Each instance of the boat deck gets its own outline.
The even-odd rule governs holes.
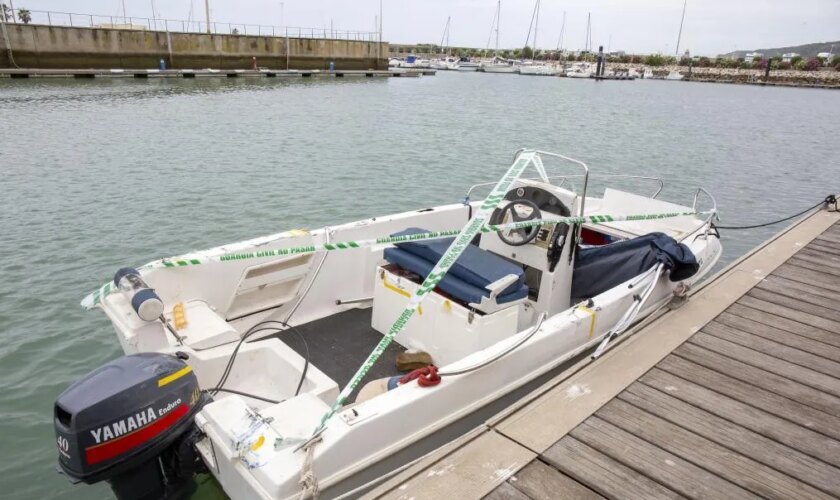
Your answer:
[[[358,369],[361,361],[365,359],[382,339],[383,335],[371,327],[372,308],[352,309],[331,316],[295,327],[307,340],[310,362],[338,384],[340,388],[344,388]],[[386,349],[377,363],[372,366],[365,380],[369,381],[390,376],[404,375],[396,369],[396,356],[406,348],[393,341]],[[284,334],[281,340],[303,357],[307,357],[307,350],[297,336]],[[350,395],[350,401],[354,400],[361,386]]]
[[[822,211],[809,216],[728,267],[694,291],[687,302],[643,326],[596,361],[580,363],[469,434],[430,455],[373,491],[372,497],[421,499],[438,497],[506,499],[581,498],[840,498],[840,229],[840,213]]]

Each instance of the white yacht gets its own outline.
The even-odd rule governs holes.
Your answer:
[[[543,76],[554,76],[558,75],[559,71],[558,67],[554,65],[542,63],[532,63],[530,64],[524,64],[520,66],[519,71],[520,75]]]
[[[565,75],[570,78],[590,78],[592,74],[592,67],[590,63],[586,62],[579,62],[574,64],[566,70]]]
[[[473,186],[464,201],[307,230],[294,230],[155,261],[137,268],[124,268],[81,304],[105,313],[125,354],[79,380],[58,397],[54,412],[60,470],[75,480],[90,483],[109,481],[113,489],[157,498],[196,471],[212,474],[230,498],[237,500],[353,496],[376,483],[386,466],[396,468],[418,443],[585,352],[598,357],[628,327],[660,309],[708,273],[720,257],[721,244],[713,225],[716,207],[700,212],[703,189],[696,191],[693,203],[675,204],[650,196],[609,188],[597,196],[589,191],[593,177],[585,163],[556,153],[520,149],[509,167],[496,168],[501,180]],[[602,176],[608,186],[622,181],[623,176]],[[485,198],[473,200],[476,191],[490,189]]]

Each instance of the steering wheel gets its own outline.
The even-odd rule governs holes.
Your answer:
[[[527,199],[517,199],[511,201],[494,214],[489,223],[495,225],[506,223],[528,221],[541,219],[542,215],[538,206],[533,202]],[[525,227],[527,228],[501,230],[497,233],[500,239],[505,243],[512,246],[521,246],[529,243],[536,238],[539,233],[540,227],[538,226]]]

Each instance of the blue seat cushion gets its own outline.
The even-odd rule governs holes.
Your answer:
[[[516,292],[525,284],[524,271],[521,267],[506,260],[499,256],[473,245],[469,245],[448,272],[447,276],[452,275],[469,284],[481,289],[494,282],[510,274],[517,276],[517,280],[498,295]],[[400,249],[418,257],[434,265],[440,260],[455,238],[445,239],[400,243],[395,245]],[[409,228],[390,236],[402,236],[430,232],[421,228]]]
[[[489,297],[491,291],[476,286],[463,280],[449,272],[444,277],[438,284],[438,288],[455,299],[462,302],[479,304],[483,297]],[[384,257],[388,262],[426,278],[437,262],[430,262],[418,256],[400,248],[389,248],[384,250]],[[496,303],[501,304],[528,297],[528,286],[520,282],[514,289],[506,288],[503,294],[496,296]]]

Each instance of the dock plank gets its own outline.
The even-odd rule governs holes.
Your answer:
[[[840,330],[840,310],[835,309],[833,305],[826,307],[818,305],[803,297],[797,298],[785,296],[756,287],[749,291],[747,295],[754,298],[773,304],[795,309],[801,313],[830,321],[832,323],[820,322],[820,324],[812,323],[815,326],[821,327],[835,332]]]
[[[726,313],[748,319],[757,323],[768,326],[830,345],[840,347],[840,334],[832,332],[799,322],[764,310],[758,309],[742,304],[734,304],[727,309]]]
[[[727,326],[791,347],[831,360],[840,360],[840,347],[795,334],[727,312],[723,312],[715,321]]]
[[[515,488],[534,500],[598,500],[604,498],[575,480],[569,477],[538,459],[529,464],[508,481]]]
[[[822,241],[816,240],[809,243],[808,247],[816,251],[827,254],[840,256],[840,244],[829,244]]]
[[[772,373],[782,376],[836,396],[840,396],[840,380],[778,358],[754,351],[731,342],[703,333],[698,333],[689,342],[707,349],[743,362]]]
[[[840,270],[826,266],[821,263],[815,263],[795,256],[790,258],[788,262],[793,265],[816,271],[823,274],[828,278],[834,280],[840,277]]]
[[[776,416],[769,412],[724,395],[659,369],[654,369],[638,380],[644,384],[671,395],[678,399],[785,445],[790,448],[815,457],[825,462],[836,466],[840,465],[840,442],[790,421]],[[750,399],[758,405],[768,404],[757,396]]]
[[[774,291],[790,296],[791,293],[802,293],[796,296],[804,296],[813,301],[816,299],[818,304],[827,307],[835,307],[837,294],[823,288],[807,283],[796,281],[774,274],[772,274],[756,285],[759,288]]]
[[[830,233],[827,231],[815,239],[828,245],[840,245],[840,237],[834,233]]]
[[[835,292],[840,292],[840,282],[832,277],[827,276],[813,270],[786,263],[775,270],[773,274],[794,280],[799,281],[823,288]]]
[[[805,367],[836,378],[840,378],[840,363],[831,360],[766,338],[743,331],[721,323],[713,320],[702,329],[707,334],[734,343],[761,353]],[[792,333],[787,335],[793,337]]]
[[[778,394],[772,391],[739,380],[720,373],[698,364],[677,356],[671,356],[659,364],[658,368],[673,375],[689,380],[701,386],[788,420],[835,439],[840,440],[840,416],[824,412]]]
[[[811,251],[809,251],[807,247],[796,254],[796,259],[799,261],[808,263],[823,268],[824,272],[840,276],[840,264],[833,260],[832,257],[837,258],[837,257],[826,254],[821,254]]]
[[[840,495],[840,470],[819,460],[797,451],[744,427],[693,406],[647,385],[636,383],[621,395],[620,399],[683,428],[688,429],[700,436],[749,458],[780,471],[827,493]],[[716,498],[729,498],[735,493],[727,493]],[[698,477],[694,480],[704,483],[709,479]]]
[[[835,268],[840,269],[840,256],[835,255],[831,252],[825,252],[813,247],[809,245],[802,249],[796,256],[804,260],[809,260],[818,264],[823,264]]]
[[[531,498],[511,485],[507,482],[500,485],[490,493],[483,497],[483,500],[531,500]]]
[[[679,456],[762,497],[779,499],[800,498],[832,498],[831,496],[804,483],[700,436],[690,431],[619,399],[614,399],[595,413],[597,416],[663,449]]]
[[[574,438],[607,455],[643,475],[669,487],[678,493],[690,498],[757,498],[757,496],[679,457],[633,435],[597,417],[593,416],[574,429],[570,434]]]
[[[840,416],[840,398],[806,385],[764,370],[709,350],[693,344],[688,343],[683,345],[674,351],[675,358],[681,358],[741,381],[780,395],[820,411],[836,416]]]
[[[675,499],[684,497],[658,483],[638,474],[634,471],[572,437],[567,435],[542,454],[543,459],[557,469],[587,486],[607,498],[635,500],[640,498],[651,499]]]
[[[754,295],[755,289],[754,289],[737,301],[737,302],[764,311],[787,317],[795,321],[831,332],[836,332],[840,331],[840,322],[835,321],[803,311],[797,307],[807,307],[808,305],[800,301],[790,301],[785,305],[785,300],[779,299],[774,301],[762,300],[764,298],[772,298],[772,294],[762,294],[760,298]]]

